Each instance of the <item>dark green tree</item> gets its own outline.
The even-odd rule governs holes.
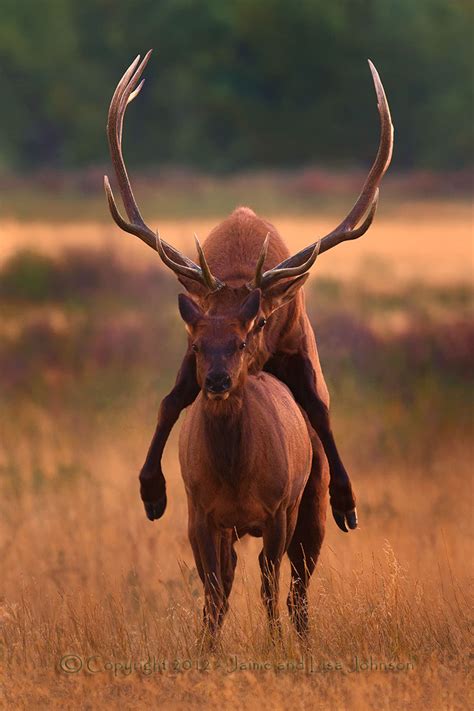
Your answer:
[[[11,169],[35,167],[71,167],[106,161],[105,122],[109,99],[120,74],[136,54],[154,46],[156,53],[147,71],[147,82],[138,103],[129,109],[125,146],[134,165],[177,164],[220,170],[257,166],[290,166],[322,161],[335,167],[368,161],[376,145],[377,115],[366,58],[371,57],[380,71],[390,99],[397,135],[395,162],[400,167],[453,168],[472,164],[472,5],[466,0],[316,0],[232,0],[80,0],[44,0],[34,3],[23,0],[1,0],[0,79],[3,95],[0,117],[0,167]]]

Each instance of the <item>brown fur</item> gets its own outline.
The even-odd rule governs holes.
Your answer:
[[[273,632],[278,628],[278,604],[279,572],[282,557],[292,544],[295,531],[298,527],[300,502],[312,470],[312,481],[309,494],[314,544],[309,548],[304,535],[294,544],[289,554],[293,564],[289,606],[298,632],[303,635],[307,630],[306,607],[306,589],[317,558],[324,533],[327,479],[324,475],[324,462],[316,443],[314,456],[310,428],[288,389],[280,382],[266,373],[244,379],[228,399],[219,401],[209,400],[203,391],[188,410],[180,435],[180,462],[188,500],[189,522],[189,535],[197,567],[205,589],[204,617],[206,628],[215,635],[227,610],[235,569],[236,557],[233,547],[235,540],[249,534],[263,537],[263,547],[260,559],[262,574],[262,593]],[[298,528],[305,529],[307,522],[303,521]]]
[[[347,240],[361,237],[372,224],[378,202],[380,182],[390,163],[393,149],[393,126],[383,86],[375,66],[368,60],[377,97],[381,131],[378,151],[358,199],[341,223],[327,235],[299,252],[273,272],[253,272],[268,232],[271,237],[265,264],[267,270],[289,257],[288,251],[275,228],[246,207],[240,207],[210,233],[205,245],[207,258],[197,242],[199,266],[165,241],[143,221],[131,187],[123,157],[121,144],[124,116],[127,106],[139,93],[143,84],[140,79],[151,55],[151,49],[143,59],[136,57],[118,83],[109,106],[107,130],[110,151],[128,220],[124,219],[118,210],[108,178],[104,175],[104,185],[111,215],[120,228],[138,237],[158,252],[163,262],[175,272],[207,313],[229,319],[246,297],[246,285],[254,278],[263,291],[260,318],[256,319],[249,337],[253,356],[246,369],[254,373],[263,367],[289,386],[297,402],[302,406],[319,437],[329,461],[331,502],[336,523],[345,531],[357,526],[354,496],[348,475],[339,456],[329,422],[329,396],[322,374],[313,333],[306,314],[302,294],[297,294],[317,256]],[[140,476],[141,494],[148,518],[155,520],[162,516],[166,507],[166,484],[161,468],[161,459],[168,436],[181,411],[193,402],[199,390],[199,375],[193,353],[187,350],[175,386],[162,403],[154,436]],[[269,320],[263,337],[261,328],[265,318]],[[215,381],[218,373],[210,373]]]
[[[291,255],[289,250],[275,227],[269,222],[259,217],[247,207],[239,207],[225,220],[212,230],[203,245],[211,271],[228,286],[214,294],[201,294],[200,288],[187,282],[187,286],[193,294],[197,292],[199,299],[212,314],[228,314],[230,310],[242,302],[248,291],[245,285],[252,280],[257,260],[267,233],[271,236],[264,268],[269,270]],[[306,314],[303,292],[299,291],[293,300],[273,312],[274,307],[278,301],[277,297],[279,285],[264,298],[264,311],[268,321],[263,331],[264,337],[259,343],[259,350],[266,362],[271,354],[282,351],[288,353],[298,352],[302,346],[306,349],[315,367],[318,394],[323,402],[329,407],[329,395],[322,372],[312,329]]]
[[[344,530],[355,525],[355,500],[349,477],[339,456],[331,429],[329,418],[329,395],[320,364],[315,337],[305,309],[304,296],[301,289],[306,277],[285,280],[263,291],[260,311],[247,338],[247,368],[250,373],[269,372],[287,385],[302,408],[320,439],[329,462],[331,502],[337,523]],[[271,234],[264,269],[270,269],[289,256],[289,251],[275,227],[246,207],[240,207],[210,232],[203,246],[207,261],[213,274],[226,284],[216,292],[210,293],[201,285],[185,277],[178,277],[199,306],[216,323],[220,322],[231,331],[237,328],[237,315],[242,304],[249,294],[248,284],[254,276],[256,263],[266,236]],[[190,340],[189,347],[173,390],[164,400],[160,409],[156,431],[147,458],[140,474],[141,493],[148,516],[153,520],[162,516],[166,506],[166,490],[160,462],[163,450],[170,431],[182,409],[190,405],[198,394],[201,382]],[[259,321],[266,317],[266,325],[260,329]]]
[[[203,408],[203,439],[206,444],[206,454],[210,468],[218,477],[221,484],[227,484],[230,488],[237,489],[240,482],[240,473],[242,469],[245,453],[243,449],[247,440],[247,434],[248,424],[242,419],[240,410],[232,408],[229,412],[230,406],[226,407],[224,412],[218,412],[216,408],[208,404],[208,408]]]

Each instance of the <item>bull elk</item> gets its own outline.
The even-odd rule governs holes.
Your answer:
[[[362,236],[373,222],[379,195],[379,185],[390,163],[393,145],[393,130],[388,104],[380,78],[373,64],[369,61],[377,98],[381,129],[378,151],[358,199],[348,214],[333,231],[291,256],[275,227],[248,208],[238,208],[211,232],[202,247],[196,237],[197,261],[193,261],[162,239],[145,224],[134,197],[122,153],[122,129],[126,107],[139,93],[143,84],[141,77],[150,57],[149,51],[142,61],[137,57],[120,80],[111,101],[107,127],[109,146],[118,184],[128,220],[122,217],[116,205],[108,179],[103,179],[112,217],[121,229],[138,237],[158,253],[162,260],[176,275],[198,307],[217,323],[230,325],[251,292],[258,288],[261,294],[258,312],[245,339],[245,347],[251,355],[248,366],[250,375],[263,371],[271,374],[288,387],[318,436],[328,460],[330,476],[329,490],[331,507],[337,524],[344,532],[357,527],[356,503],[349,476],[338,453],[329,419],[329,395],[320,364],[315,337],[306,312],[302,287],[317,256],[344,242]],[[148,519],[155,520],[162,516],[166,507],[166,484],[161,465],[162,454],[169,435],[182,410],[194,402],[200,391],[198,345],[191,336],[174,387],[161,403],[156,429],[144,464],[140,473],[140,491]],[[203,386],[209,396],[225,393],[231,396],[235,386],[226,368],[224,354],[231,345],[224,338],[210,348],[215,352],[215,367],[207,373]],[[226,442],[216,442],[221,457],[226,461]]]

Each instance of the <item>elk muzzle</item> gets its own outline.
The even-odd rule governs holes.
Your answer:
[[[228,397],[232,382],[228,373],[224,371],[210,371],[206,377],[204,384],[207,396],[213,399],[221,398],[225,399]]]

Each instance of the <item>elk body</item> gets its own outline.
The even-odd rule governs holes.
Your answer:
[[[180,462],[188,500],[188,531],[198,571],[205,588],[205,621],[212,634],[216,632],[227,610],[237,559],[234,546],[236,540],[248,534],[263,537],[263,548],[259,558],[262,576],[262,595],[273,631],[278,624],[278,591],[281,560],[287,551],[291,562],[292,576],[288,604],[291,616],[299,633],[303,636],[307,629],[307,587],[318,557],[323,537],[327,503],[328,475],[327,464],[320,442],[286,386],[268,373],[255,373],[255,352],[252,346],[252,339],[261,310],[262,291],[255,287],[243,301],[235,297],[227,305],[226,318],[211,306],[205,311],[186,295],[180,294],[179,305],[195,353],[200,394],[188,410],[180,435]],[[305,505],[299,508],[305,491]]]
[[[323,468],[324,457],[321,446],[316,443],[314,457],[308,426],[290,391],[270,374],[252,375],[238,386],[227,399],[216,404],[203,390],[188,411],[180,435],[180,462],[188,500],[188,533],[196,564],[205,592],[204,622],[213,637],[222,622],[227,609],[237,561],[234,543],[247,534],[263,537],[263,547],[259,558],[262,580],[261,592],[273,633],[279,625],[278,608],[280,566],[284,554],[288,551],[292,572],[288,605],[291,617],[299,634],[303,636],[307,630],[307,586],[321,547],[327,502],[328,471]],[[300,502],[312,469],[312,481],[308,489],[306,507],[300,511]],[[307,526],[308,505],[311,500],[311,527]]]
[[[107,129],[111,155],[128,221],[119,214],[107,177],[105,186],[112,217],[123,230],[137,236],[158,252],[163,262],[174,271],[196,305],[206,315],[230,326],[235,323],[235,315],[252,292],[259,288],[259,308],[246,339],[246,347],[251,355],[248,364],[249,374],[265,371],[287,385],[297,403],[302,407],[325,452],[329,465],[330,478],[329,491],[334,518],[343,531],[357,527],[355,499],[350,480],[337,449],[329,419],[329,396],[319,361],[315,337],[305,310],[302,287],[317,256],[345,241],[361,237],[372,224],[378,200],[380,182],[390,163],[393,144],[393,128],[383,87],[375,67],[370,65],[378,102],[381,130],[378,152],[358,199],[344,220],[330,233],[292,256],[274,226],[247,208],[238,209],[212,231],[202,247],[197,240],[197,264],[163,240],[145,224],[133,195],[122,153],[122,127],[126,107],[142,88],[141,77],[151,52],[141,62],[138,56],[118,83],[110,105]],[[202,381],[197,345],[191,337],[173,390],[164,398],[159,411],[157,426],[140,477],[140,489],[148,519],[160,519],[166,507],[166,483],[161,467],[161,457],[170,432],[181,412],[192,404],[203,386],[207,393],[232,395],[232,377],[223,370],[214,370]],[[303,507],[307,494],[307,486],[301,502]]]

